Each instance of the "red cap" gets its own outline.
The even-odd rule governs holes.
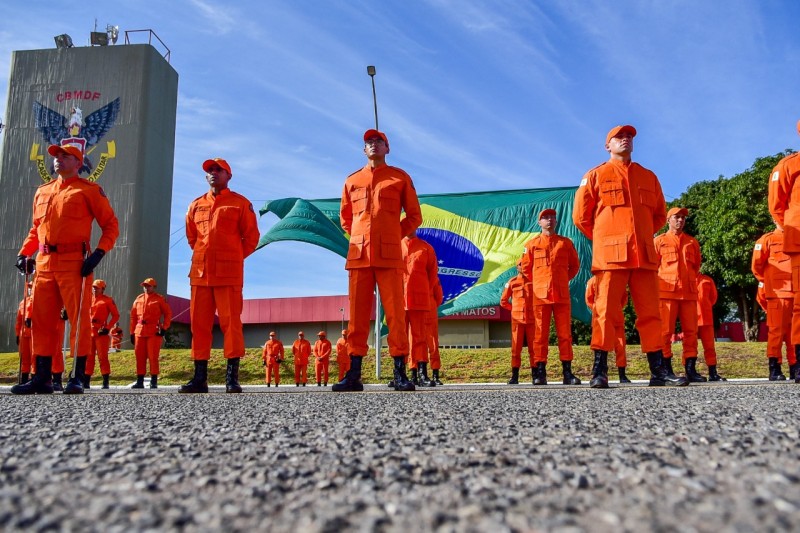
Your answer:
[[[92,286],[104,289],[106,288],[106,283],[101,279],[97,279],[93,281]]]
[[[153,278],[147,278],[139,285],[144,286],[149,286],[156,287],[157,285],[156,280]]]
[[[298,336],[304,336],[304,335],[303,331],[299,331],[298,334]]]
[[[382,139],[388,147],[389,143],[388,139],[385,133],[379,131],[375,129],[368,129],[364,134],[363,140],[366,142],[368,140],[375,137],[378,137]]]
[[[548,215],[557,216],[557,214],[555,210],[551,208],[546,208],[541,211],[538,216],[538,220]]]
[[[326,336],[326,332],[322,331],[321,331],[316,335],[321,336]]]
[[[674,207],[670,209],[669,209],[667,213],[667,217],[668,219],[674,215],[678,215],[679,214],[684,216],[685,217],[689,215],[688,209],[681,207]]]
[[[278,336],[275,334],[277,333],[273,331],[269,333],[269,336]]]
[[[342,333],[342,337],[343,336],[347,334],[347,330],[342,330],[341,335]]]
[[[204,161],[202,167],[204,171],[209,172],[209,170],[213,165],[217,165],[228,172],[230,174],[232,174],[230,165],[227,162],[227,161],[221,158],[215,158]]]
[[[607,135],[606,144],[610,143],[610,140],[621,133],[625,132],[630,133],[632,137],[636,137],[636,129],[631,125],[618,125],[610,130]]]
[[[48,148],[48,152],[51,156],[56,157],[60,153],[65,153],[71,155],[75,157],[81,162],[83,161],[83,151],[78,146],[70,144],[62,145],[50,145]]]

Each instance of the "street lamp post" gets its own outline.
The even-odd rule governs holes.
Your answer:
[[[381,368],[381,337],[380,332],[381,328],[380,324],[381,308],[380,296],[377,284],[375,288],[376,304],[374,337],[375,335],[375,345],[376,379],[380,380]],[[374,114],[375,122],[375,129],[379,131],[378,122],[378,113],[375,81],[376,67],[371,65],[367,67],[367,73],[371,78],[373,97]]]

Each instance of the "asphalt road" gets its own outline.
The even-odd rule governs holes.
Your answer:
[[[0,531],[80,530],[87,531],[490,531],[800,531],[800,440],[798,418],[800,387],[793,383],[731,382],[678,389],[634,385],[606,390],[557,386],[446,386],[415,393],[399,393],[374,385],[362,393],[335,393],[315,387],[246,388],[244,395],[227,395],[217,386],[207,395],[178,395],[174,389],[89,391],[86,395],[17,397],[0,387]]]

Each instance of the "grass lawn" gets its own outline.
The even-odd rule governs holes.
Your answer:
[[[444,382],[458,383],[505,382],[510,376],[510,352],[508,348],[475,350],[449,349],[441,351],[442,364],[441,377]],[[765,355],[765,343],[726,343],[717,343],[718,372],[726,378],[762,378],[767,376],[767,361]],[[161,364],[160,384],[169,385],[183,384],[192,376],[193,366],[188,349],[163,349],[161,353]],[[126,385],[135,380],[135,359],[132,349],[111,354],[111,385]],[[240,383],[253,385],[264,383],[264,369],[261,357],[261,348],[250,348],[240,364]],[[646,358],[640,351],[640,346],[629,346],[627,374],[630,379],[647,379],[649,375]],[[382,379],[375,380],[374,351],[364,360],[363,377],[365,383],[388,382],[391,378],[391,359],[385,351],[382,360]],[[572,371],[585,381],[589,379],[593,358],[588,346],[576,346]],[[16,383],[19,361],[17,353],[0,354],[0,384]],[[209,383],[224,384],[225,362],[220,350],[213,350],[209,368]],[[548,368],[548,380],[561,382],[561,368],[555,347],[551,347]],[[294,367],[290,354],[281,366],[281,384],[294,384]],[[677,374],[683,372],[680,357],[682,346],[677,343],[674,347],[675,358],[673,366]],[[521,382],[530,382],[530,370],[526,368],[527,352],[523,349],[523,366],[520,377]],[[338,371],[334,356],[331,363],[329,385],[337,381]],[[613,352],[609,356],[609,379],[617,379]],[[315,382],[313,359],[308,371],[309,383]],[[708,373],[701,354],[697,370],[704,374]],[[99,369],[96,363],[93,384],[100,382]],[[788,364],[784,359],[783,370],[788,377]]]

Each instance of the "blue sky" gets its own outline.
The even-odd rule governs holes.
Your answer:
[[[795,128],[800,112],[800,41],[797,37],[799,1],[535,1],[494,0],[272,1],[151,0],[53,3],[35,0],[5,6],[0,40],[0,117],[5,115],[11,50],[53,48],[53,35],[69,33],[77,45],[84,45],[94,25],[118,24],[122,30],[152,28],[171,49],[171,63],[180,76],[171,232],[169,293],[188,297],[189,249],[182,231],[187,204],[207,190],[200,164],[206,157],[226,157],[233,169],[232,189],[250,198],[257,210],[266,200],[292,196],[311,198],[339,197],[345,177],[364,164],[360,134],[374,124],[371,85],[365,66],[375,64],[380,126],[390,138],[389,162],[410,172],[420,194],[577,185],[585,171],[608,158],[603,146],[606,132],[617,123],[632,123],[638,130],[633,158],[657,173],[668,199],[678,196],[692,183],[743,172],[757,157],[800,146]],[[299,243],[276,243],[258,251],[246,261],[245,298],[343,294],[347,288],[344,260],[328,251]],[[276,221],[271,215],[258,221],[262,234]]]

